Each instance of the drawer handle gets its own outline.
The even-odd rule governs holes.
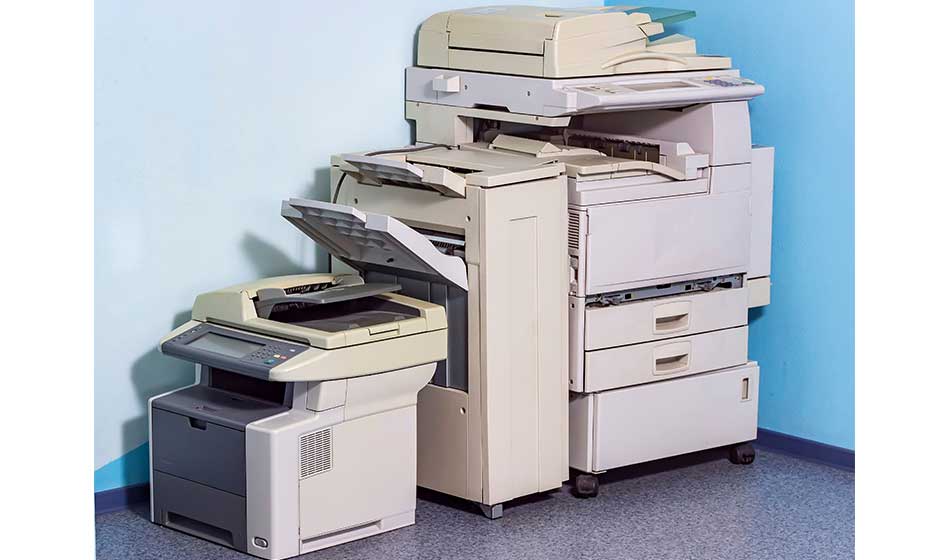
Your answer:
[[[669,357],[656,359],[655,367],[657,374],[668,374],[688,368],[688,354],[680,354],[680,355]]]
[[[657,331],[665,331],[679,328],[688,325],[688,313],[656,318],[655,323]]]
[[[689,369],[690,342],[677,342],[679,343],[669,344],[656,348],[654,352],[654,375],[668,375]]]
[[[682,301],[658,305],[654,309],[654,334],[665,334],[685,330],[689,328],[690,316],[690,301]]]
[[[189,418],[189,423],[192,428],[200,430],[207,430],[207,422],[205,421],[194,418]]]

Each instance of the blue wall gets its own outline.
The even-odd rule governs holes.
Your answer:
[[[667,29],[695,37],[699,52],[728,55],[743,74],[765,85],[767,93],[751,102],[753,142],[776,147],[771,305],[752,314],[750,355],[761,364],[760,427],[854,450],[854,52],[853,3],[845,1],[810,0],[765,2],[752,0],[652,0],[649,5],[694,9],[698,16]]]

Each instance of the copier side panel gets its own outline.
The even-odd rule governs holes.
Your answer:
[[[756,146],[752,150],[751,179],[752,197],[752,241],[749,274],[750,278],[758,278],[770,276],[772,224],[773,182],[774,170],[774,147]]]
[[[333,456],[331,468],[325,472],[300,480],[300,552],[304,553],[337,543],[321,541],[320,537],[336,532],[343,527],[348,532],[378,524],[382,519],[413,512],[415,508],[416,444],[416,406],[408,406],[347,421],[332,427]],[[357,492],[353,492],[356,485],[361,489]]]
[[[553,179],[480,190],[480,282],[480,334],[485,438],[488,469],[484,474],[483,504],[497,504],[516,497],[558,487],[567,476],[567,308],[568,276],[566,178]]]
[[[697,195],[647,201],[594,206],[587,209],[587,232],[585,254],[585,293],[589,295],[699,278],[743,272],[747,270],[749,258],[750,197],[748,190],[714,195]]]

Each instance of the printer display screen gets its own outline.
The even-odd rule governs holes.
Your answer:
[[[264,345],[228,337],[210,332],[198,337],[187,345],[190,347],[205,350],[227,356],[236,358],[240,358],[264,347]]]

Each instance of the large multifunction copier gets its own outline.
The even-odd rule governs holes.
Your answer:
[[[644,8],[547,9],[534,7],[487,7],[444,12],[428,18],[418,31],[417,64],[406,71],[406,116],[414,125],[414,146],[332,157],[332,197],[341,204],[396,217],[428,237],[444,251],[464,257],[470,286],[467,294],[426,278],[369,272],[373,282],[400,282],[406,295],[447,305],[449,344],[448,360],[419,396],[419,485],[481,503],[486,514],[496,518],[506,500],[558,487],[576,469],[575,489],[583,497],[597,494],[597,474],[613,468],[709,448],[729,446],[732,462],[750,463],[755,454],[748,442],[756,437],[759,369],[747,356],[748,309],[769,303],[773,149],[752,145],[748,103],[765,89],[732,68],[730,58],[697,54],[695,40],[678,34],[662,36],[664,25],[690,18],[693,12]]]
[[[447,325],[444,307],[399,294],[399,284],[370,283],[355,275],[310,274],[263,279],[197,296],[191,319],[161,340],[160,352],[197,363],[197,384],[149,400],[152,521],[264,558],[281,559],[409,525],[415,519],[417,395],[447,356]],[[283,215],[326,249],[354,267],[383,271],[426,274],[462,291],[468,289],[462,259],[442,253],[422,235],[391,218],[323,202],[290,199],[283,204]]]

